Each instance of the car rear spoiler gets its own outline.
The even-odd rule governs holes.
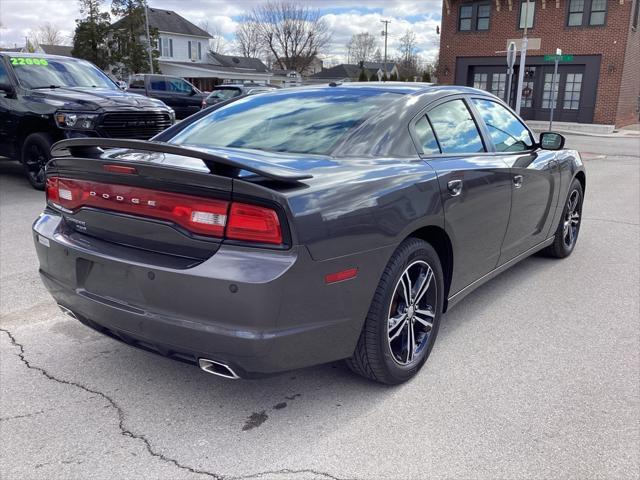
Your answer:
[[[295,183],[305,179],[312,178],[312,175],[304,173],[294,169],[278,166],[265,161],[244,158],[240,161],[198,150],[165,143],[141,140],[118,139],[88,137],[80,138],[67,139],[56,142],[51,149],[52,156],[64,156],[65,149],[73,156],[87,156],[87,149],[96,148],[118,148],[160,153],[172,154],[192,158],[196,158],[203,161],[211,173],[219,173],[225,169],[229,175],[229,168],[236,175],[241,170],[248,171],[273,180]]]

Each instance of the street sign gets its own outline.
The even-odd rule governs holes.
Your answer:
[[[573,61],[574,57],[573,55],[565,54],[561,55],[544,55],[544,61],[547,62],[555,62],[557,58],[558,62],[569,62]]]
[[[511,42],[509,45],[507,52],[507,65],[509,69],[512,69],[515,63],[517,52],[516,46],[515,42]]]

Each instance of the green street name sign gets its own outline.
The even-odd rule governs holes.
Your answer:
[[[553,62],[557,59],[560,62],[569,62],[573,61],[574,57],[573,55],[564,54],[562,55],[544,55],[544,61],[547,62]]]

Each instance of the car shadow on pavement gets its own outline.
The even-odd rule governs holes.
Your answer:
[[[359,417],[370,415],[389,398],[401,397],[406,389],[418,388],[443,388],[444,379],[438,377],[439,362],[447,357],[443,353],[452,342],[464,341],[469,329],[492,306],[509,298],[511,289],[520,283],[530,281],[555,263],[551,260],[534,256],[515,266],[473,293],[445,315],[437,343],[431,358],[419,375],[405,385],[390,387],[371,382],[351,373],[342,361],[255,380],[227,380],[202,372],[198,368],[133,348],[97,334],[77,322],[65,318],[52,325],[42,346],[31,346],[40,353],[33,361],[59,376],[99,390],[110,396],[127,411],[127,415],[134,421],[146,419],[155,412],[162,412],[165,429],[189,429],[191,434],[208,436],[212,427],[226,433],[233,431],[239,432],[268,428],[270,424],[286,422],[288,428],[312,431],[324,425],[327,413],[345,422],[357,422]]]

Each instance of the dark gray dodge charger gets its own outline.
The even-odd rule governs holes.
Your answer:
[[[501,100],[479,89],[406,83],[368,83],[287,89],[243,98],[202,111],[148,141],[113,139],[69,139],[54,145],[47,169],[47,206],[33,226],[42,279],[62,310],[91,328],[128,344],[198,365],[207,372],[229,378],[247,378],[344,359],[353,371],[379,382],[395,384],[408,380],[424,365],[434,344],[443,313],[478,286],[538,250],[559,258],[570,256],[579,233],[586,176],[579,153],[564,148],[564,137],[548,131],[537,138]]]

